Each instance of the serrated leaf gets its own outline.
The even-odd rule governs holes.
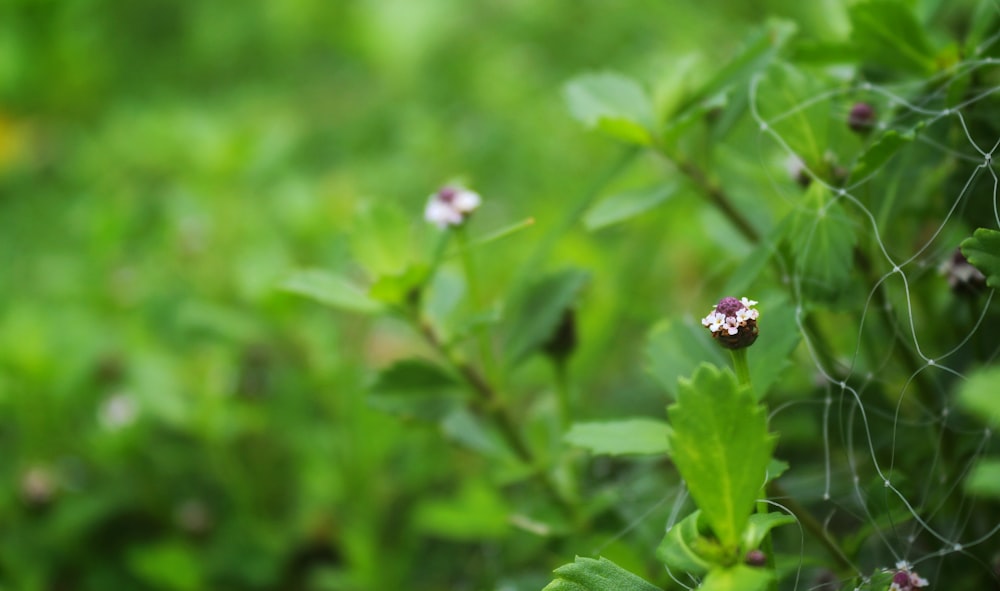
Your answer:
[[[440,421],[449,415],[461,401],[461,389],[459,383],[441,368],[427,361],[416,359],[410,359],[398,362],[379,373],[369,392],[368,402],[372,406],[382,411],[411,418],[433,421]]]
[[[542,591],[662,591],[657,587],[603,557],[596,559],[581,557],[576,557],[575,562],[561,566],[554,571],[558,577],[546,586]]]
[[[678,386],[677,401],[667,409],[674,430],[669,439],[674,463],[686,482],[692,497],[707,523],[724,547],[737,547],[755,500],[765,482],[766,472],[776,440],[768,433],[766,411],[753,398],[748,388],[737,384],[734,373],[703,364],[690,380],[680,379]]]
[[[913,128],[903,133],[893,130],[888,130],[860,156],[855,164],[850,178],[857,180],[863,179],[877,170],[904,146],[912,142],[916,137],[918,131],[924,126],[923,121]]]
[[[663,320],[653,327],[648,338],[646,350],[647,371],[671,394],[675,393],[679,378],[691,375],[703,363],[708,362],[718,366],[725,366],[728,362],[723,350],[712,339],[709,333],[700,323],[696,323],[692,318]],[[710,312],[714,302],[706,306],[705,313]]]
[[[767,471],[767,481],[770,482],[779,478],[784,472],[788,470],[789,466],[788,462],[776,459],[772,459],[769,463]]]
[[[784,513],[776,512],[769,512],[771,513],[761,514],[755,513],[751,515],[746,528],[744,529],[742,539],[742,545],[744,550],[750,550],[758,548],[768,533],[774,528],[783,525],[791,524],[796,522],[795,517]]]
[[[515,366],[525,360],[544,346],[556,332],[566,310],[571,307],[589,278],[589,273],[578,269],[567,269],[546,276],[529,286],[513,307],[511,319],[503,349],[506,361],[511,366]]]
[[[1000,499],[1000,460],[992,459],[977,462],[965,482],[965,488],[968,493],[975,495]]]
[[[756,102],[761,116],[775,132],[779,134],[788,147],[813,170],[818,170],[830,148],[830,108],[827,102],[811,100],[826,90],[823,78],[811,73],[807,73],[787,63],[778,62],[769,68],[757,86]]]
[[[963,254],[969,262],[983,273],[986,277],[987,286],[994,288],[1000,288],[1000,231],[983,228],[979,228],[974,232],[973,236],[963,241],[960,247]]]
[[[368,314],[373,314],[382,310],[382,305],[368,297],[361,289],[348,279],[327,271],[316,269],[305,269],[294,272],[283,280],[279,286],[282,290],[307,297],[324,304],[343,310]]]
[[[910,8],[903,2],[896,0],[871,0],[854,4],[849,9],[849,18],[852,26],[851,39],[863,60],[892,69],[897,69],[916,74],[925,74],[935,71],[935,55],[926,36],[924,27],[919,23]]]
[[[645,418],[634,418],[614,421],[575,423],[563,438],[567,443],[587,449],[596,455],[646,455],[669,454],[668,438],[671,428],[665,421]]]
[[[645,90],[634,80],[618,73],[607,72],[579,76],[568,83],[565,88],[565,95],[571,114],[589,128],[599,130],[612,137],[632,144],[649,145],[652,141],[651,129],[654,119],[652,103]]]
[[[589,230],[594,230],[623,221],[643,213],[655,207],[675,194],[679,185],[675,183],[657,185],[650,187],[626,191],[612,195],[602,200],[588,210],[584,217],[584,225]]]
[[[768,569],[743,565],[737,565],[731,568],[714,570],[709,573],[698,587],[698,591],[760,591],[766,589],[771,583],[773,579],[773,573]]]
[[[715,541],[708,538],[700,531],[698,522],[701,517],[701,511],[696,511],[670,528],[657,548],[656,553],[657,559],[667,565],[675,574],[684,573],[699,576],[724,562],[727,556],[725,552]],[[731,560],[734,556],[731,552],[728,556]]]
[[[962,385],[958,394],[959,404],[968,411],[977,415],[993,428],[1000,428],[1000,367],[993,368],[976,371]]]
[[[840,204],[827,199],[827,189],[818,183],[813,183],[806,194],[803,207],[792,214],[789,241],[795,256],[796,269],[807,292],[815,298],[830,299],[841,293],[851,278],[854,263],[853,250],[857,240],[854,225]]]

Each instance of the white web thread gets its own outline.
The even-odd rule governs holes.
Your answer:
[[[990,433],[976,430],[982,437],[976,450],[953,478],[935,507],[921,509],[923,502],[915,504],[890,481],[896,455],[897,430],[906,423],[900,416],[906,391],[922,372],[935,368],[964,379],[962,372],[941,363],[967,345],[980,328],[992,302],[994,292],[990,292],[974,326],[959,342],[940,355],[932,357],[925,353],[918,335],[918,320],[910,294],[911,287],[907,266],[927,267],[921,258],[937,240],[984,170],[992,177],[993,214],[996,225],[1000,229],[1000,209],[998,205],[998,177],[993,168],[993,157],[1000,143],[1000,137],[985,151],[974,139],[961,110],[1000,91],[1000,87],[992,87],[953,107],[934,109],[912,103],[885,87],[864,83],[860,90],[877,93],[914,114],[931,117],[924,124],[929,127],[939,120],[955,116],[968,143],[978,154],[978,158],[950,148],[919,134],[919,141],[949,155],[957,160],[977,164],[933,233],[914,253],[898,262],[890,253],[876,218],[853,193],[879,174],[886,163],[843,189],[828,184],[813,170],[805,169],[812,182],[822,184],[834,197],[832,202],[842,199],[866,219],[879,250],[891,269],[880,277],[870,291],[862,312],[855,348],[844,378],[836,377],[838,368],[826,367],[803,323],[802,290],[804,278],[782,261],[784,267],[792,269],[796,306],[796,323],[817,371],[828,384],[839,387],[842,405],[846,394],[850,403],[844,438],[854,494],[874,532],[897,561],[902,558],[871,513],[860,483],[860,468],[855,458],[853,433],[855,412],[859,415],[873,469],[889,492],[902,503],[919,529],[905,536],[907,543],[901,554],[908,559],[919,533],[925,532],[942,543],[941,549],[909,562],[915,564],[954,553],[968,554],[967,549],[984,542],[1000,531],[1000,523],[977,538],[959,541],[973,514],[964,495],[958,507],[964,517],[956,521],[950,532],[942,533],[930,523],[955,492],[975,460],[985,452]],[[902,282],[909,341],[924,365],[913,371],[900,391],[891,423],[892,432],[889,462],[884,472],[879,460],[872,434],[869,412],[862,400],[860,390],[850,385],[862,346],[864,325],[874,299],[887,280],[898,274]],[[775,141],[786,154],[803,162],[775,128],[778,122],[812,106],[853,93],[857,89],[835,89],[820,93],[769,119],[761,116],[757,101],[759,76],[751,82],[750,107],[760,132]],[[829,391],[823,401],[823,432],[825,485],[822,499],[830,501],[832,471],[829,423],[833,400]],[[931,417],[918,423],[930,429],[939,428],[942,435],[949,429],[947,405],[938,412],[919,404],[920,411]],[[959,63],[942,77],[956,77],[998,62],[992,58]],[[934,473],[940,460],[941,439],[936,443],[930,474]],[[999,31],[977,49],[977,55],[1000,39]],[[931,499],[932,481],[928,479],[919,498]],[[894,323],[892,347],[902,336]],[[887,292],[884,296],[888,315],[893,311]],[[817,218],[825,214],[825,205],[816,212]],[[866,384],[872,379],[870,374],[864,378]],[[771,414],[786,410],[784,405]],[[892,359],[887,354],[884,364]],[[971,434],[952,430],[956,434]]]

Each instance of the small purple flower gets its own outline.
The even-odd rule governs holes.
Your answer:
[[[733,297],[725,297],[715,306],[710,314],[702,319],[702,324],[709,329],[713,337],[724,347],[731,349],[738,349],[748,347],[754,343],[758,335],[757,320],[760,314],[754,307],[758,303],[745,297],[739,300]]]
[[[443,229],[449,226],[460,226],[472,212],[480,206],[481,198],[477,193],[458,186],[445,186],[430,196],[425,211],[425,219]]]

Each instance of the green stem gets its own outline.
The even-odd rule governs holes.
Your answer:
[[[572,422],[573,414],[569,388],[567,363],[565,359],[554,359],[552,360],[555,377],[555,385],[559,409],[559,415],[562,431],[567,432]]]
[[[438,268],[445,257],[445,253],[452,234],[451,230],[440,233],[439,239],[433,252],[432,257],[426,276],[427,280],[428,280],[434,276]]]
[[[858,570],[852,564],[837,543],[813,515],[785,492],[778,483],[773,481],[767,484],[768,493],[771,497],[780,498],[781,506],[791,512],[802,526],[808,532],[824,546],[830,556],[835,562],[841,576],[846,577],[858,574]]]
[[[748,363],[746,347],[738,349],[730,349],[730,352],[734,368],[739,384],[747,387],[752,390],[753,387],[751,381]]]
[[[772,577],[770,587],[771,591],[777,591],[778,587],[778,579],[776,571],[776,563],[774,554],[773,541],[769,531],[765,536],[762,542],[762,550],[766,557],[766,568],[771,571]],[[768,512],[768,504],[763,501],[758,501],[756,507],[758,515],[766,515]]]
[[[578,515],[575,507],[560,490],[546,470],[538,464],[537,457],[517,427],[517,422],[510,413],[499,391],[494,388],[486,378],[473,367],[457,358],[443,342],[431,326],[414,315],[408,318],[414,326],[432,348],[457,372],[478,397],[480,404],[478,405],[493,422],[504,440],[518,458],[534,470],[533,475],[561,510],[571,521],[578,523]]]
[[[484,312],[485,308],[471,251],[468,247],[468,238],[464,224],[454,228],[454,232],[459,246],[460,256],[471,300],[476,313]],[[497,378],[495,360],[489,338],[484,323],[477,322],[473,332],[477,341],[482,365],[487,378],[495,382]]]

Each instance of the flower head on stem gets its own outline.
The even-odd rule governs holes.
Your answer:
[[[460,226],[480,205],[482,200],[479,194],[459,186],[451,185],[446,185],[430,196],[425,211],[425,219],[443,229],[449,226]]]
[[[703,326],[709,329],[717,343],[730,350],[736,374],[740,384],[751,388],[746,349],[756,341],[758,334],[757,320],[760,314],[754,307],[758,302],[746,298],[724,297],[702,321]]]
[[[702,324],[710,330],[714,339],[725,348],[734,350],[748,347],[756,341],[758,334],[757,320],[760,314],[754,307],[758,303],[745,297],[738,299],[734,297],[725,297],[720,300],[709,315],[702,319]]]

